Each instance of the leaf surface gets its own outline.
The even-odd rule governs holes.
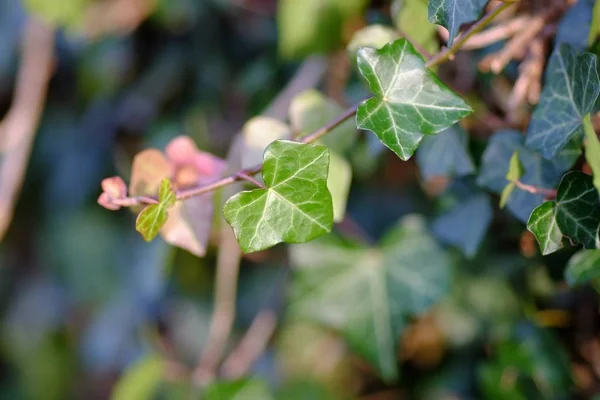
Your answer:
[[[116,384],[111,397],[112,400],[150,400],[154,398],[161,382],[163,378],[164,370],[164,363],[162,359],[157,356],[149,356],[142,359],[126,371],[125,373]]]
[[[265,383],[257,379],[243,379],[243,380],[224,382],[216,382],[208,386],[206,389],[204,398],[207,400],[260,400],[273,400],[273,397]]]
[[[168,218],[168,211],[175,204],[176,198],[176,194],[172,188],[171,183],[168,179],[164,178],[162,181],[159,191],[159,204],[152,204],[143,209],[139,214],[136,220],[136,229],[144,238],[148,242],[154,239],[158,234],[160,230],[165,224]]]
[[[423,220],[414,216],[408,216],[386,236],[378,248],[348,248],[325,243],[313,243],[301,246],[293,246],[291,256],[296,269],[291,294],[289,310],[293,317],[312,320],[339,331],[343,334],[352,349],[371,363],[388,382],[398,377],[397,362],[397,345],[408,316],[424,313],[449,291],[450,283],[450,264],[445,254],[426,232]]]
[[[302,243],[314,239],[327,233],[331,230],[333,219],[333,209],[331,195],[327,187],[327,180],[329,164],[329,152],[326,147],[280,140],[269,145],[265,151],[262,175],[267,188],[240,192],[229,199],[224,205],[223,215],[232,228],[241,247],[246,253],[263,250],[283,241],[290,243]]]
[[[406,39],[400,39],[378,50],[367,48],[360,49],[358,53],[358,66],[361,73],[368,83],[371,90],[375,96],[359,105],[357,115],[357,126],[375,133],[384,144],[404,160],[410,159],[425,134],[436,134],[449,127],[473,111],[464,100],[442,82],[433,72],[426,68],[424,59]]]
[[[550,254],[562,248],[563,248],[562,239],[563,239],[563,235],[556,221],[556,202],[552,201],[547,201],[534,209],[527,224],[527,229],[535,235],[543,255]]]
[[[547,159],[553,159],[572,140],[580,136],[583,117],[591,111],[600,91],[600,83],[597,71],[596,55],[588,53],[578,54],[572,46],[563,43],[555,49],[549,61],[545,76],[545,83],[538,106],[534,110],[527,132],[526,146],[540,153]]]
[[[416,154],[417,160],[423,179],[428,180],[432,178],[441,176],[448,177],[459,177],[471,174],[475,172],[475,167],[473,163],[472,158],[467,148],[467,137],[464,131],[459,125],[455,125],[434,136],[430,135],[425,136]]]
[[[565,272],[565,278],[568,284],[572,286],[583,284],[595,279],[600,278],[600,250],[581,250],[572,256],[568,262]]]
[[[485,6],[489,2],[486,0],[429,0],[428,13],[430,22],[444,26],[449,32],[449,36],[448,45],[450,46],[459,31],[461,25],[479,19]]]

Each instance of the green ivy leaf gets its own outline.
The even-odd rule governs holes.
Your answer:
[[[524,169],[519,159],[519,155],[518,150],[516,150],[511,157],[509,163],[509,168],[506,175],[506,179],[510,182],[516,182],[522,177],[524,173]]]
[[[583,123],[586,140],[585,157],[588,164],[592,170],[593,174],[593,183],[600,194],[600,142],[593,126],[590,114],[587,114],[584,118]]]
[[[257,379],[245,379],[241,380],[228,382],[217,382],[210,385],[206,388],[204,398],[206,400],[252,400],[250,399],[270,400],[274,399],[267,386],[264,382]]]
[[[263,250],[283,241],[289,243],[301,243],[309,241],[330,232],[333,220],[332,198],[327,186],[327,179],[329,163],[329,152],[326,147],[280,140],[270,144],[265,151],[262,175],[267,188],[241,192],[230,198],[225,204],[223,210],[224,217],[231,226],[243,251],[247,253]]]
[[[425,181],[438,176],[451,177],[459,177],[471,174],[475,172],[475,167],[470,154],[467,148],[467,136],[462,128],[458,125],[455,125],[434,136],[425,136],[417,151],[416,156],[421,175]]]
[[[471,108],[453,91],[444,84],[435,74],[425,67],[425,60],[406,39],[400,39],[378,50],[367,48],[360,49],[358,53],[358,66],[361,73],[365,78],[375,96],[359,105],[357,116],[357,124],[359,128],[373,131],[382,142],[404,160],[408,160],[412,155],[425,134],[435,134],[451,126],[459,120],[472,112]]]
[[[581,250],[572,256],[568,262],[565,272],[565,278],[568,284],[572,286],[583,284],[595,279],[600,278],[600,250]]]
[[[508,183],[506,173],[509,168],[510,160],[514,152],[518,151],[520,161],[524,171],[523,175],[520,179],[521,182],[537,187],[550,189],[557,185],[565,171],[569,169],[578,158],[581,153],[581,148],[577,143],[573,142],[559,153],[557,157],[551,161],[544,159],[541,155],[530,150],[523,145],[523,136],[520,132],[512,130],[502,130],[493,135],[489,142],[483,155],[477,182],[480,186],[484,187],[498,194],[502,193]],[[515,190],[510,196],[506,205],[508,209],[523,222],[527,222],[533,209],[545,200],[544,195],[531,193],[521,190]]]
[[[527,229],[534,234],[540,246],[543,255],[550,254],[564,247],[562,241],[563,235],[556,221],[556,202],[552,201],[548,201],[541,204],[541,205],[534,209],[527,224]]]
[[[566,174],[563,178],[558,188],[556,200],[556,219],[558,226],[564,235],[581,244],[588,249],[595,249],[597,244],[598,230],[600,223],[600,201],[598,193],[592,182],[592,177],[580,171],[574,171]]]
[[[296,266],[289,307],[290,315],[302,319],[310,319],[341,332],[353,350],[371,363],[388,382],[397,378],[397,345],[408,316],[425,312],[449,291],[451,268],[448,258],[426,231],[424,222],[416,216],[405,217],[397,227],[387,234],[378,248],[348,248],[325,243],[312,243],[308,245],[291,247],[292,262]]]
[[[149,242],[155,238],[168,219],[168,209],[174,206],[176,199],[176,195],[171,186],[171,183],[168,179],[164,178],[159,189],[159,204],[152,204],[143,209],[139,214],[136,220],[136,230],[141,233],[145,240]]]
[[[162,380],[164,372],[164,363],[162,359],[157,356],[149,356],[142,359],[125,372],[125,373],[116,384],[111,397],[112,400],[149,400],[154,399],[157,391]]]
[[[485,6],[489,2],[486,0],[429,0],[428,13],[430,22],[441,25],[447,28],[449,32],[448,46],[450,46],[458,33],[461,25],[479,19]]]
[[[555,49],[551,57],[546,71],[545,84],[539,103],[534,112],[527,133],[526,145],[532,149],[539,151],[546,159],[552,159],[573,139],[578,136],[581,131],[583,117],[591,111],[600,91],[600,83],[597,71],[596,56],[589,53],[578,54],[572,46],[563,43]]]

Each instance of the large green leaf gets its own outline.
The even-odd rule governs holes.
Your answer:
[[[471,174],[475,172],[475,168],[470,154],[467,148],[467,136],[459,125],[455,125],[434,136],[425,136],[421,144],[416,153],[417,161],[422,176],[425,180],[440,176],[449,177],[458,177]]]
[[[424,222],[415,215],[405,218],[397,227],[387,234],[378,248],[348,248],[326,243],[312,243],[308,245],[292,247],[291,254],[293,263],[296,267],[288,311],[291,316],[315,321],[337,330],[343,334],[352,349],[371,363],[387,381],[397,378],[397,346],[400,335],[408,316],[425,312],[448,292],[450,285],[451,267],[446,255],[426,232]]]
[[[243,380],[224,382],[217,382],[210,385],[206,388],[204,398],[206,400],[272,400],[273,397],[265,383],[256,379],[243,379]]]
[[[130,368],[125,373],[115,386],[111,398],[113,400],[150,400],[155,398],[156,393],[163,378],[164,372],[164,361],[157,356],[150,356],[141,360]]]
[[[461,26],[466,23],[479,19],[488,0],[429,0],[429,22],[441,25],[447,28],[449,32],[449,36],[448,45],[451,45]]]
[[[546,71],[545,84],[539,103],[534,112],[527,133],[526,145],[532,149],[539,151],[546,159],[553,159],[571,140],[580,135],[583,117],[591,111],[600,91],[600,83],[597,71],[596,56],[589,53],[578,54],[572,46],[563,43],[555,49],[551,57]]]
[[[559,182],[562,174],[572,166],[581,153],[580,146],[573,142],[559,153],[554,160],[545,160],[541,155],[526,148],[523,144],[523,136],[520,132],[512,130],[502,130],[492,136],[483,155],[479,174],[477,180],[478,184],[489,189],[497,194],[501,193],[509,182],[506,178],[506,174],[509,169],[511,156],[517,151],[524,173],[519,181],[536,187],[551,189]],[[523,222],[527,222],[533,209],[544,201],[544,194],[533,194],[516,188],[510,196],[506,206],[513,214]]]
[[[582,250],[571,257],[567,264],[565,272],[565,278],[568,284],[572,286],[585,283],[595,279],[600,278],[600,250]]]
[[[265,151],[262,174],[266,187],[236,194],[224,204],[223,215],[232,228],[243,251],[247,253],[263,250],[283,241],[290,243],[301,243],[309,241],[330,232],[333,219],[332,197],[327,187],[327,179],[329,163],[329,151],[323,146],[279,140],[269,145]]]
[[[562,239],[563,239],[563,235],[556,221],[556,202],[552,201],[548,201],[543,203],[533,210],[527,224],[527,229],[534,234],[539,244],[543,255],[549,254],[563,248]]]
[[[357,126],[374,132],[384,144],[397,154],[401,159],[406,160],[410,158],[425,134],[435,134],[451,126],[460,119],[472,112],[471,108],[453,91],[444,84],[433,72],[426,68],[424,59],[406,39],[400,39],[378,50],[367,48],[360,49],[358,53],[358,66],[361,73],[365,78],[375,96],[359,105],[357,116]]]
[[[598,229],[600,225],[600,202],[598,193],[592,182],[592,177],[579,171],[573,171],[564,176],[558,188],[556,199],[556,219],[558,226],[564,235],[581,244],[586,248],[592,249],[597,247]]]

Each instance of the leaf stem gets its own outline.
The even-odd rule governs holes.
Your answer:
[[[243,172],[238,172],[237,174],[240,179],[241,177],[241,179],[251,183],[260,188],[264,189],[265,187],[265,185],[260,182],[249,175]]]
[[[445,49],[427,62],[426,65],[429,68],[436,66],[450,59],[454,54],[458,52],[463,45],[467,42],[470,37],[479,32],[493,20],[502,12],[515,3],[502,3],[492,10],[481,19],[473,25],[450,47],[445,48]]]
[[[515,180],[514,183],[518,188],[524,191],[534,194],[541,194],[549,198],[555,198],[558,192],[554,189],[550,189],[537,187],[532,185],[526,184],[519,180]]]

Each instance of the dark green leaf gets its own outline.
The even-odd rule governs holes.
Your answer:
[[[567,265],[565,272],[565,278],[568,284],[572,286],[583,284],[595,279],[600,278],[600,250],[582,250],[572,256]]]
[[[141,360],[126,371],[117,383],[113,391],[111,398],[113,400],[150,400],[154,399],[164,375],[164,363],[162,359],[156,356],[150,356]]]
[[[444,84],[435,74],[425,67],[425,60],[406,39],[400,39],[377,50],[363,47],[358,53],[358,68],[368,82],[374,97],[360,104],[357,114],[357,124],[359,128],[373,131],[382,142],[404,160],[409,159],[417,148],[424,134],[435,134],[451,126],[460,119],[471,113],[472,109],[453,91]]]
[[[518,151],[519,157],[525,173],[521,178],[521,182],[537,187],[551,189],[558,183],[563,173],[570,168],[580,155],[581,149],[576,143],[572,143],[560,152],[556,158],[551,161],[545,159],[539,154],[528,150],[523,144],[523,135],[519,132],[511,130],[506,130],[495,133],[490,140],[483,155],[477,183],[481,186],[485,187],[500,195],[508,183],[505,175],[509,168],[510,159],[514,152]],[[507,204],[507,208],[522,221],[526,222],[534,208],[544,201],[544,196],[540,194],[534,194],[521,190],[516,189],[511,195]]]
[[[209,400],[273,400],[273,397],[265,383],[256,379],[246,379],[230,382],[217,382],[210,385],[206,388],[204,399]]]
[[[479,19],[485,6],[489,2],[486,0],[429,0],[429,5],[428,9],[429,21],[432,23],[441,25],[447,28],[449,32],[449,36],[448,45],[451,45],[461,26],[466,23]]]
[[[556,221],[556,202],[552,201],[547,201],[534,209],[527,224],[527,229],[534,234],[540,246],[543,255],[549,254],[563,248],[562,239],[563,239],[563,235]]]
[[[545,84],[539,103],[534,112],[528,128],[526,144],[530,148],[540,152],[546,159],[553,159],[570,141],[580,135],[583,117],[591,111],[600,91],[600,83],[597,71],[596,56],[589,53],[578,54],[572,46],[564,44],[559,46],[554,50],[546,70]]]
[[[471,257],[475,255],[479,246],[485,235],[492,219],[492,206],[488,195],[484,193],[479,193],[461,201],[449,212],[442,215],[436,218],[433,224],[433,231],[441,240],[452,245],[459,247],[467,257]]]
[[[475,168],[471,156],[468,151],[467,146],[467,137],[465,133],[458,124],[445,130],[434,136],[425,136],[416,154],[418,164],[420,169],[421,175],[425,180],[440,176],[449,177],[458,177],[471,174],[475,172]]]
[[[333,214],[332,199],[327,187],[327,179],[329,163],[329,153],[326,147],[280,140],[269,145],[265,151],[262,175],[267,188],[241,192],[230,198],[224,205],[223,214],[228,223],[232,226],[241,248],[247,253],[263,250],[283,241],[290,243],[303,243],[328,233],[332,228]]]
[[[407,316],[425,312],[449,291],[450,283],[450,265],[446,255],[426,233],[423,221],[416,217],[406,217],[401,224],[387,235],[379,248],[361,249],[315,243],[293,247],[291,256],[296,269],[289,308],[291,316],[310,319],[340,331],[354,350],[374,365],[387,381],[397,378],[397,344]]]
[[[597,244],[598,228],[600,225],[600,202],[598,192],[593,185],[592,177],[576,170],[564,176],[558,188],[556,200],[557,205],[556,210],[556,219],[558,226],[564,235],[581,244],[588,249],[595,249]]]

